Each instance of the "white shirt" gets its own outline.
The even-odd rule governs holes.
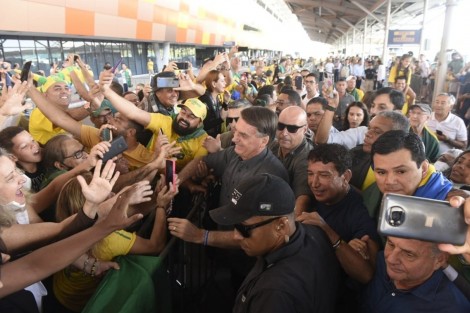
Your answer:
[[[385,65],[382,64],[378,66],[377,71],[377,80],[380,81],[385,80],[386,74],[386,70]]]
[[[467,141],[467,130],[464,121],[459,117],[450,112],[446,119],[440,122],[435,118],[435,114],[436,113],[432,112],[431,117],[427,123],[428,128],[435,132],[436,130],[440,130],[446,137],[452,140]],[[439,154],[443,154],[448,150],[453,148],[453,147],[444,142],[439,141]]]
[[[355,128],[350,128],[344,131],[339,131],[332,127],[330,131],[327,143],[335,143],[343,145],[349,149],[351,149],[364,142],[365,135],[369,127],[364,126],[360,126]]]

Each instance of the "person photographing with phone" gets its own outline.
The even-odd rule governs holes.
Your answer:
[[[376,272],[373,278],[369,283],[363,299],[362,312],[402,312],[404,308],[418,307],[427,312],[468,312],[470,308],[470,302],[453,282],[449,278],[450,274],[442,269],[447,266],[447,262],[462,262],[454,257],[450,258],[446,252],[440,251],[439,247],[451,253],[464,252],[463,259],[467,263],[470,258],[470,230],[469,230],[466,244],[462,247],[458,248],[448,245],[440,245],[427,241],[389,236],[386,241],[385,250],[377,255]],[[415,196],[440,200],[449,199],[453,207],[463,204],[463,198],[457,197],[452,197],[452,184],[439,173],[435,171],[426,159],[424,147],[419,137],[412,132],[408,133],[401,131],[389,131],[378,138],[372,146],[371,152],[376,183],[381,192]],[[470,208],[466,208],[467,214]]]

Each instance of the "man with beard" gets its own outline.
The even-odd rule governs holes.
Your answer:
[[[100,82],[102,87],[103,93],[120,113],[120,115],[141,125],[150,130],[154,133],[154,139],[151,143],[151,151],[155,144],[157,137],[162,135],[167,136],[170,142],[177,141],[176,146],[181,147],[181,151],[176,162],[176,167],[179,172],[187,163],[196,157],[201,157],[207,154],[207,150],[203,147],[203,143],[207,135],[203,127],[203,121],[207,114],[207,110],[206,105],[196,98],[192,98],[185,100],[183,104],[177,106],[181,109],[175,118],[158,113],[150,113],[138,108],[127,100],[121,97],[109,88],[112,75],[102,76]]]

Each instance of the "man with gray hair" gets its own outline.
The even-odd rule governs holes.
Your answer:
[[[455,99],[453,95],[445,93],[441,93],[436,98],[433,105],[433,111],[430,119],[428,122],[428,127],[435,132],[439,141],[439,153],[441,154],[452,148],[463,149],[467,148],[467,130],[464,121],[459,117],[451,112],[455,101]]]

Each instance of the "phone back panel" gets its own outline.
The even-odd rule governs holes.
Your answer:
[[[434,242],[445,243],[449,243],[461,245],[465,242],[467,227],[465,223],[462,208],[454,208],[450,206],[448,202],[436,200],[393,194],[388,194],[383,197],[378,224],[378,232],[385,236],[391,236],[415,239]]]

